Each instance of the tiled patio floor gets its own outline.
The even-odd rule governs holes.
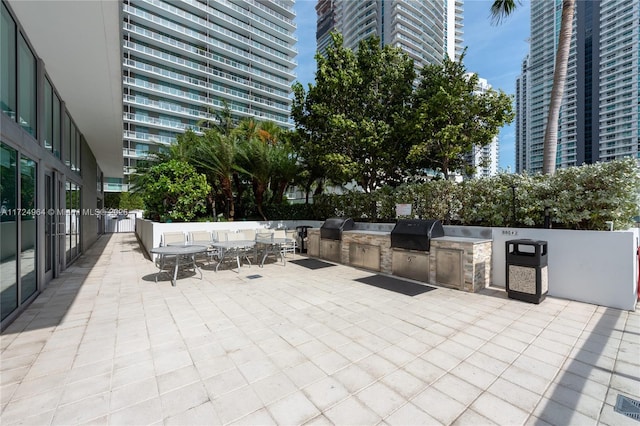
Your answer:
[[[613,411],[618,393],[640,400],[640,314],[551,298],[538,305],[509,300],[499,289],[472,294],[441,288],[413,297],[406,296],[353,281],[372,273],[340,265],[312,271],[291,263],[245,268],[240,272],[204,270],[204,279],[181,278],[173,288],[165,275],[154,284],[155,265],[145,259],[133,234],[105,235],[52,285],[1,335],[1,424],[57,425],[80,424],[138,425],[245,424],[431,425],[442,424],[638,425],[637,421]]]

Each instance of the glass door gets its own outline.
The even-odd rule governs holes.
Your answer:
[[[58,276],[65,266],[65,234],[66,230],[65,223],[65,206],[61,197],[64,197],[64,189],[60,174],[53,170],[45,170],[44,177],[44,205],[45,211],[44,232],[45,236],[44,245],[44,279],[45,285],[52,279]]]
[[[45,171],[44,191],[45,199],[45,223],[44,227],[45,233],[45,240],[44,244],[45,254],[45,277],[44,275],[45,284],[55,277],[57,265],[56,258],[57,225],[58,211],[59,207],[57,202],[56,193],[57,186],[55,179],[55,173],[52,171]]]

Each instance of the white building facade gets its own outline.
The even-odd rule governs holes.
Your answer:
[[[329,43],[329,34],[333,29],[343,34],[345,47],[356,49],[359,42],[372,36],[379,36],[382,44],[401,48],[414,60],[417,68],[430,64],[440,64],[445,56],[458,60],[463,50],[463,0],[414,1],[400,0],[363,0],[359,1],[341,0],[320,0],[317,7],[318,21],[316,37],[319,51],[323,51]]]
[[[162,150],[175,141],[177,136],[188,129],[198,132],[203,121],[215,121],[216,114],[228,106],[234,119],[250,117],[260,121],[271,121],[285,128],[293,126],[289,119],[291,101],[290,94],[296,65],[294,0],[261,1],[193,0],[172,1],[158,0],[123,0],[123,78],[124,130],[123,134],[124,180],[108,178],[106,190],[116,191],[127,190],[127,176],[135,171],[137,161],[146,157],[148,153]]]
[[[639,92],[640,4],[632,0],[576,2],[573,33],[564,97],[559,122],[558,137],[557,168],[629,157],[639,158],[640,112],[637,105],[640,100]],[[561,12],[560,2],[531,2],[531,43],[529,56],[523,61],[522,72],[516,82],[516,171],[542,171],[543,141],[553,80],[553,72]]]

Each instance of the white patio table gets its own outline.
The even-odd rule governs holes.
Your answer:
[[[241,257],[246,259],[250,267],[251,261],[247,255],[247,251],[252,248],[255,247],[256,241],[252,240],[233,240],[229,241],[212,242],[212,246],[219,249],[221,254],[217,265],[216,266],[215,271],[217,272],[220,265],[229,251],[235,255],[238,267],[238,273],[240,272],[241,262]]]
[[[175,261],[174,272],[172,282],[172,286],[176,286],[177,272],[181,261],[186,260],[191,262],[195,270],[197,270],[200,274],[200,279],[202,279],[202,272],[197,265],[195,261],[195,254],[206,252],[209,247],[202,245],[190,245],[185,244],[181,245],[170,245],[153,248],[149,251],[153,254],[158,254],[160,257],[160,263],[159,270],[154,280],[157,282],[157,276],[163,271],[164,257],[167,256],[175,256]]]
[[[259,267],[263,267],[265,259],[269,254],[273,254],[281,257],[284,266],[286,266],[286,260],[283,254],[282,249],[284,245],[293,243],[293,239],[289,238],[264,237],[256,236],[256,242],[265,246],[265,250]]]

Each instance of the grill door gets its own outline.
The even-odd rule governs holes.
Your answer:
[[[320,238],[320,257],[324,259],[339,263],[341,263],[341,240],[330,240]]]
[[[429,283],[429,254],[424,252],[418,252],[402,250],[392,250],[392,273],[395,275]]]

